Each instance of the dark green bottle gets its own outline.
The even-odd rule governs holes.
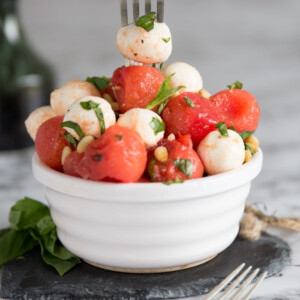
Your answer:
[[[0,0],[0,150],[7,150],[25,147],[34,144],[27,133],[24,125],[24,121],[33,110],[41,106],[49,105],[49,99],[53,84],[53,74],[51,70],[30,48],[25,39],[19,21],[17,10],[17,0]]]

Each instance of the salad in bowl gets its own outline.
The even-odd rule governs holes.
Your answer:
[[[162,67],[172,51],[172,36],[166,23],[156,23],[154,12],[140,18],[134,23],[121,28],[117,35],[117,45],[127,64],[116,69],[110,77],[89,77],[85,80],[73,79],[51,93],[49,106],[40,108],[31,113],[25,123],[29,134],[35,141],[36,153],[33,158],[33,171],[35,176],[45,187],[46,196],[61,242],[71,251],[91,264],[114,270],[130,272],[157,272],[177,270],[200,264],[210,259],[229,246],[237,234],[251,180],[261,171],[262,157],[258,139],[253,135],[258,125],[260,114],[259,106],[254,96],[242,88],[242,83],[237,81],[223,90],[212,95],[204,89],[202,75],[192,66],[183,62],[175,62]]]

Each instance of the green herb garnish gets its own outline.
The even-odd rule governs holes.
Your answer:
[[[170,185],[176,183],[182,183],[185,181],[181,179],[177,176],[176,176],[175,180],[169,180],[165,182],[163,182],[163,184],[168,185]]]
[[[159,67],[160,71],[161,71],[163,67],[163,63],[164,62],[160,63]]]
[[[65,132],[64,135],[66,139],[71,146],[76,149],[77,147],[77,142],[75,138],[68,132]]]
[[[193,165],[192,161],[191,161],[187,159],[174,159],[173,162],[179,171],[183,172],[188,178],[192,175],[193,171]]]
[[[91,100],[84,102],[80,102],[81,107],[87,110],[89,110],[97,108],[99,105],[99,103],[97,103]]]
[[[154,170],[154,166],[156,161],[154,157],[151,157],[151,158],[148,168],[148,173],[150,176],[150,180],[153,182],[155,182]]]
[[[99,121],[101,130],[101,136],[105,131],[105,125],[104,116],[101,108],[99,107],[95,109],[94,110],[96,115]]]
[[[237,80],[237,81],[230,85],[228,85],[226,86],[230,89],[242,89],[243,85],[243,83],[241,83],[241,82]]]
[[[160,120],[157,118],[153,117],[150,123],[150,125],[153,130],[155,135],[156,135],[160,132],[164,131],[165,129],[165,125],[164,121]]]
[[[169,38],[162,38],[162,40],[166,43],[168,43],[170,41],[171,37],[167,37]]]
[[[154,24],[156,16],[156,12],[151,12],[147,14],[138,18],[135,23],[135,24],[137,27],[141,27],[148,32],[152,30],[154,28]]]
[[[193,108],[195,108],[195,106],[191,99],[189,97],[185,96],[184,95],[184,99],[187,105]]]
[[[173,73],[166,78],[162,84],[157,94],[153,100],[148,104],[146,108],[149,109],[151,109],[158,105],[166,99],[172,96],[179,90],[182,88],[185,88],[185,86],[180,86],[173,88],[170,89],[170,85],[172,76],[174,76],[175,73]]]
[[[224,122],[220,122],[214,126],[216,127],[214,128],[217,128],[222,136],[227,137],[228,137],[228,133],[226,125]]]
[[[36,246],[40,246],[41,251],[41,255],[45,263],[55,268],[58,273],[62,276],[80,262],[80,259],[73,254],[63,246],[60,243],[57,237],[56,227],[51,217],[49,208],[45,205],[35,200],[25,197],[24,199],[20,200],[11,208],[9,216],[10,228],[6,229],[0,231],[0,266],[4,263],[18,257],[31,250]]]
[[[156,68],[156,64],[154,63],[152,63],[152,67]]]
[[[66,121],[61,123],[61,127],[67,127],[72,129],[78,134],[79,138],[80,141],[83,137],[84,136],[82,131],[79,125],[76,123],[72,121]]]
[[[85,80],[91,83],[100,91],[101,91],[107,88],[110,82],[110,78],[104,76],[100,77],[99,77],[93,76],[95,77],[89,77]]]
[[[256,131],[242,131],[244,132],[240,132],[239,134],[243,140],[248,138]]]
[[[245,147],[245,150],[249,150],[251,154],[252,156],[253,154],[253,152],[250,146],[246,143],[244,143]]]
[[[123,137],[121,136],[123,135],[115,135],[116,139],[119,139],[117,140],[121,141]]]
[[[169,101],[169,99],[166,100],[159,105],[157,110],[157,114],[160,115],[161,115],[161,114],[168,103]]]

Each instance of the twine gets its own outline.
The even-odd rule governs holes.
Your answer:
[[[254,241],[259,239],[262,231],[269,227],[276,227],[295,231],[300,232],[300,218],[296,218],[278,217],[265,215],[263,212],[248,205],[245,206],[244,216],[242,220],[240,225],[239,236],[245,239]]]

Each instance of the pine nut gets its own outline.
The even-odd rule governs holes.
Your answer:
[[[103,98],[109,102],[109,103],[113,102],[113,100],[111,96],[107,93],[105,93],[104,95],[103,93]]]
[[[175,140],[175,135],[174,134],[170,134],[167,138],[170,142],[171,141]]]
[[[205,89],[201,89],[199,92],[199,94],[203,97],[208,99],[209,97],[210,99],[211,94],[206,90]]]
[[[249,150],[245,150],[245,158],[244,162],[247,162],[251,160],[252,156],[250,151]]]
[[[88,145],[92,142],[94,141],[94,137],[92,136],[85,136],[85,138],[84,136],[78,144],[77,147],[77,152],[79,153],[83,153]]]
[[[72,153],[72,149],[68,146],[65,146],[63,150],[62,155],[61,162],[63,166],[65,161],[65,160],[68,155]]]
[[[252,135],[246,139],[245,140],[246,144],[247,143],[254,153],[256,153],[258,151],[259,141],[254,135]]]
[[[166,147],[162,146],[155,148],[154,154],[155,158],[160,162],[164,162],[167,161],[168,157],[168,152]]]

